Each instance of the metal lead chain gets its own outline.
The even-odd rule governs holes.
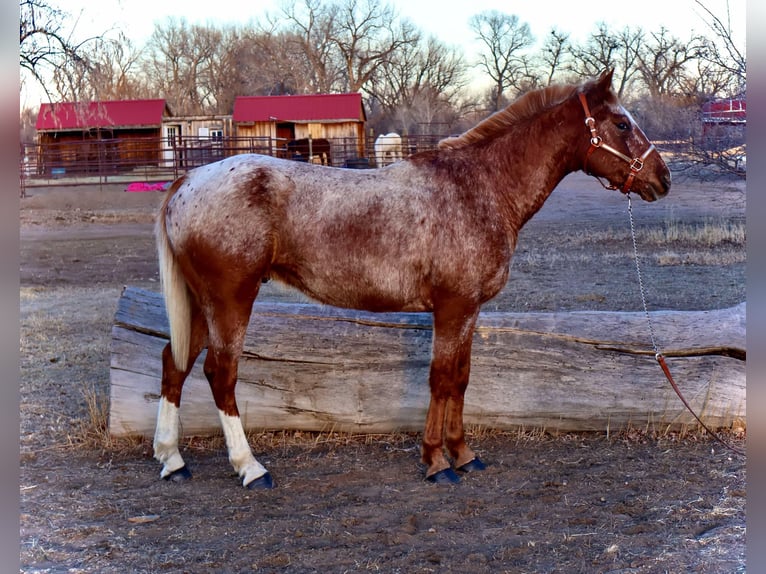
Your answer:
[[[639,260],[634,222],[632,210],[631,194],[627,194],[628,204],[628,209],[635,265],[638,278],[641,299],[649,330],[650,337],[655,356],[659,356],[661,354],[656,344],[653,325],[648,311]]]
[[[655,339],[653,325],[647,307],[639,261],[630,194],[626,193],[628,200],[628,209],[635,262],[642,303],[648,326],[652,345],[655,354],[655,358],[658,362],[669,383],[683,404],[687,409],[707,432],[718,441],[734,452],[744,456],[745,452],[729,443],[705,424],[688,403],[673,378],[662,354],[658,348]]]

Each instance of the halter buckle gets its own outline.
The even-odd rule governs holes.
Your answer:
[[[644,164],[643,160],[640,158],[635,158],[631,161],[630,165],[630,169],[634,172],[639,172],[643,168]]]

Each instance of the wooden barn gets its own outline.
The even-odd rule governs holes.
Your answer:
[[[44,175],[96,173],[111,173],[136,166],[157,165],[162,157],[163,122],[172,116],[164,99],[146,99],[142,100],[48,103],[41,105],[36,124],[39,155],[42,161],[37,170]]]
[[[268,143],[271,147],[268,153],[279,155],[287,150],[288,142],[305,139],[320,140],[325,139],[331,141],[333,152],[333,164],[338,165],[345,160],[365,156],[365,127],[366,117],[360,93],[260,96],[242,96],[235,99],[232,121],[235,136],[240,141],[250,138]]]

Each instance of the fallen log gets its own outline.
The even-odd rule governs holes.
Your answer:
[[[428,373],[432,330],[430,314],[358,312],[310,304],[256,303],[247,333],[244,353],[240,362],[237,399],[245,428],[375,433],[421,430],[429,400]],[[535,428],[562,431],[618,430],[629,426],[664,430],[697,424],[667,384],[651,348],[645,314],[630,312],[580,312],[548,313],[482,313],[478,322],[473,346],[471,380],[466,396],[465,423],[500,429]],[[710,428],[745,427],[745,307],[744,303],[728,309],[690,312],[660,311],[651,313],[656,339],[683,394]],[[160,390],[161,352],[168,339],[168,327],[161,295],[129,286],[122,292],[112,332],[110,430],[113,435],[153,435]],[[219,420],[202,367],[204,351],[185,384],[180,415],[185,435],[201,435],[219,432]]]

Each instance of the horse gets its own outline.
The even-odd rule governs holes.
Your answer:
[[[383,167],[402,158],[402,146],[401,137],[395,131],[387,134],[382,134],[377,137],[374,144],[376,164],[379,167]]]
[[[312,163],[314,158],[318,158],[320,163],[327,166],[332,165],[331,150],[331,144],[328,139],[320,138],[315,139],[303,138],[302,139],[290,140],[287,145],[288,158],[295,160]]]
[[[485,464],[466,443],[463,422],[464,395],[469,381],[472,338],[480,308],[505,286],[519,231],[568,173],[581,170],[597,178],[607,189],[636,194],[649,203],[668,194],[672,177],[662,157],[620,103],[612,87],[612,70],[578,84],[556,85],[529,92],[459,136],[442,139],[436,149],[420,152],[375,171],[331,168],[254,154],[238,155],[193,170],[179,177],[168,191],[157,217],[156,234],[162,288],[170,326],[170,340],[162,351],[161,393],[154,442],[154,456],[162,465],[161,478],[180,482],[192,476],[178,449],[179,411],[183,383],[203,348],[209,349],[203,366],[219,414],[230,461],[245,488],[273,488],[272,474],[253,457],[241,421],[235,397],[238,363],[253,305],[264,277],[293,286],[321,304],[371,311],[430,312],[434,318],[429,376],[430,395],[420,452],[427,482],[455,483],[466,473],[485,469]]]

